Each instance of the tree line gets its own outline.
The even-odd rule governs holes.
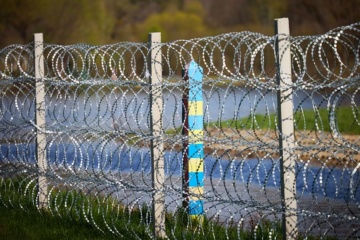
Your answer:
[[[0,47],[17,43],[27,43],[32,41],[33,34],[37,32],[43,32],[46,43],[65,44],[72,44],[82,42],[96,45],[100,45],[124,41],[146,41],[148,32],[161,31],[163,41],[200,37],[235,31],[253,31],[269,35],[273,33],[273,19],[286,16],[290,19],[291,35],[322,34],[336,27],[353,23],[360,20],[360,5],[357,0],[279,0],[275,1],[271,0],[75,0],[59,0],[55,1],[43,0],[1,0],[0,15]]]

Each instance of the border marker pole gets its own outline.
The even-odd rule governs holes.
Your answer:
[[[188,211],[191,219],[196,220],[202,224],[203,219],[204,209],[203,207],[204,203],[203,199],[204,189],[204,154],[203,131],[203,105],[202,88],[203,70],[196,62],[192,61],[186,66],[184,77],[184,79],[189,81],[188,85],[187,114],[187,125],[182,129],[187,128],[183,133],[187,133],[187,149],[182,150],[187,152],[184,155],[184,161],[186,157],[187,164],[184,165],[185,173],[183,176],[183,182],[188,183],[185,187],[185,194],[188,199],[184,199],[188,206]]]

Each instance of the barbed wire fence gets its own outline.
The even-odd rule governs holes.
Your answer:
[[[219,239],[219,233],[224,239],[263,238],[272,239],[310,237],[348,239],[360,237],[359,105],[360,51],[360,23],[334,29],[323,35],[291,37],[278,26],[277,34],[270,36],[249,32],[231,33],[210,37],[161,43],[158,35],[150,35],[149,43],[122,43],[100,46],[81,44],[63,46],[43,43],[41,35],[36,35],[34,43],[9,46],[0,50],[0,170],[0,204],[27,209],[27,200],[40,209],[48,209],[52,214],[75,219],[83,218],[101,231],[108,231],[123,238]]]

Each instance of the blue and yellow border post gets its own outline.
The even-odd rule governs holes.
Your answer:
[[[196,62],[192,61],[186,66],[183,79],[188,81],[188,85],[183,98],[183,123],[184,125],[182,133],[185,138],[183,145],[183,193],[184,201],[183,205],[187,207],[191,219],[203,223],[204,207],[203,208],[204,202],[203,198],[204,190],[204,154],[203,131],[203,105],[202,88],[203,70]]]

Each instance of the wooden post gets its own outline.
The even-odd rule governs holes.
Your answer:
[[[150,121],[151,143],[152,176],[153,192],[153,215],[154,229],[153,229],[155,238],[166,238],[165,225],[165,206],[164,183],[165,176],[164,171],[164,151],[162,139],[163,132],[162,125],[163,104],[162,89],[162,67],[161,44],[161,33],[151,33],[148,35],[150,46],[149,65],[148,67],[150,75]]]
[[[187,102],[183,100],[183,104],[186,102],[187,114],[184,128],[188,128],[183,133],[187,134],[186,149],[183,149],[184,157],[183,163],[184,165],[183,184],[186,183],[186,186],[183,187],[185,199],[183,205],[187,205],[190,217],[195,220],[202,223],[204,211],[203,206],[204,180],[204,155],[203,132],[203,106],[202,89],[203,69],[198,64],[192,61],[186,66],[184,77],[184,79],[189,81],[187,92],[184,95],[188,97]]]
[[[43,33],[38,33],[34,35],[34,50],[35,56],[34,55],[35,64],[35,102],[36,109],[35,118],[35,123],[37,127],[36,132],[36,155],[39,174],[38,179],[39,194],[38,195],[38,208],[44,208],[48,206],[47,197],[48,193],[47,188],[46,172],[47,170],[46,147],[45,120],[45,85],[43,80],[44,76],[44,66],[43,43]]]
[[[294,145],[294,133],[293,110],[293,98],[291,64],[291,56],[289,34],[289,22],[287,18],[275,19],[275,28],[276,40],[275,44],[277,68],[277,82],[279,87],[278,94],[278,117],[280,162],[281,180],[281,192],[283,212],[283,231],[284,239],[296,239],[298,234],[297,225],[297,212],[296,183]]]

